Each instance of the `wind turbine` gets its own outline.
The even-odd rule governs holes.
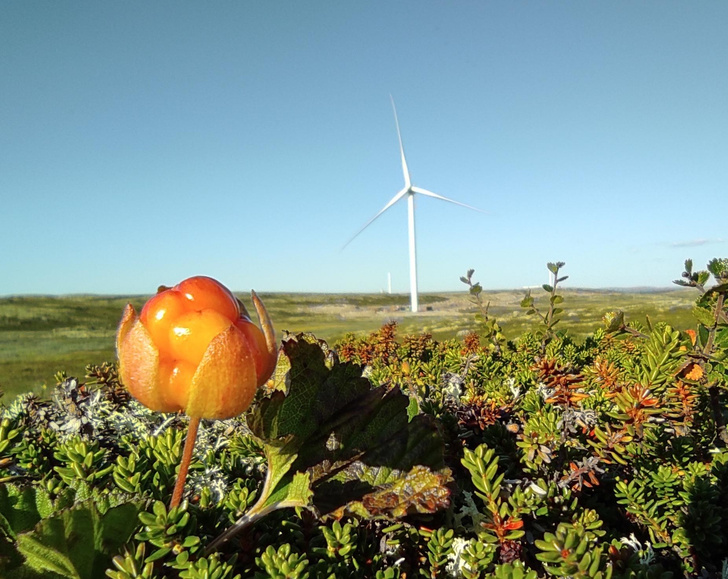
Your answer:
[[[483,212],[476,208],[445,197],[428,190],[412,185],[411,179],[406,160],[394,101],[390,94],[392,104],[399,143],[401,161],[405,185],[403,189],[396,193],[392,199],[351,238],[344,246],[345,248],[374,221],[403,197],[407,197],[410,276],[411,311],[414,313],[418,312],[418,287],[415,230],[415,195],[417,194],[445,201],[476,211]]]

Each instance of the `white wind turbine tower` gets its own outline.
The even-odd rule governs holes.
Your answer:
[[[415,205],[415,194],[431,197],[452,203],[476,211],[483,212],[476,208],[445,197],[425,189],[412,185],[409,171],[407,165],[394,101],[390,94],[394,113],[399,143],[402,167],[405,182],[405,186],[371,219],[343,246],[346,247],[375,220],[404,196],[407,196],[408,212],[408,226],[410,273],[411,312],[418,313],[418,290],[414,209]]]

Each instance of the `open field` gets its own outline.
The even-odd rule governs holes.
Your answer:
[[[53,374],[61,370],[76,376],[82,375],[87,364],[114,360],[114,331],[124,306],[129,302],[140,308],[147,296],[73,296],[61,297],[33,296],[0,298],[0,387],[9,398],[18,393],[31,390],[42,393],[44,385],[53,385]],[[349,332],[361,334],[371,332],[390,320],[398,321],[400,335],[427,331],[439,339],[446,339],[475,328],[474,315],[476,311],[466,292],[421,295],[421,307],[424,311],[415,315],[408,313],[409,296],[380,294],[261,294],[277,330],[294,332],[308,331],[333,343]],[[648,315],[653,322],[665,321],[683,330],[693,325],[690,309],[697,294],[692,290],[677,289],[649,291],[564,290],[563,319],[558,327],[581,339],[598,328],[604,312],[620,309],[626,313],[627,320],[643,320]],[[485,299],[491,302],[490,311],[500,322],[507,337],[513,340],[536,323],[519,306],[524,290],[483,292]],[[537,305],[547,302],[538,288],[534,293]],[[249,304],[249,299],[241,293],[242,299]]]

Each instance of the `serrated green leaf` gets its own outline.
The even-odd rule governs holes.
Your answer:
[[[525,297],[520,301],[520,306],[524,308],[527,308],[532,306],[534,302],[533,298],[530,294],[530,292],[525,295]]]
[[[282,341],[282,350],[275,375],[274,387],[277,391],[272,396],[262,399],[248,416],[248,423],[255,436],[266,442],[293,436],[302,441],[312,435],[321,422],[350,402],[370,389],[369,381],[361,377],[361,370],[352,364],[338,364],[333,373],[326,365],[326,353],[319,342],[312,335],[300,334]]]
[[[716,293],[726,293],[728,290],[728,283],[724,282],[713,286],[708,290],[707,289],[706,295],[710,295]]]
[[[373,491],[363,496],[361,500],[350,501],[332,513],[338,517],[348,513],[367,518],[377,518],[394,519],[417,513],[423,513],[430,514],[445,508],[449,505],[449,492],[447,485],[450,480],[449,470],[444,469],[440,472],[433,472],[428,467],[416,466],[406,473],[392,470],[388,478],[389,482],[378,485]],[[361,476],[369,476],[364,468]]]
[[[708,271],[714,275],[718,280],[728,275],[728,259],[721,259],[715,258],[710,260],[707,266]]]
[[[13,484],[0,485],[0,526],[13,536],[31,529],[43,518],[51,514],[54,510],[52,502],[47,492],[41,487],[30,487],[20,488]]]
[[[257,514],[289,506],[315,506],[323,513],[329,512],[408,479],[414,468],[420,466],[431,470],[444,469],[442,442],[433,419],[425,414],[411,415],[411,400],[398,389],[374,388],[361,375],[361,367],[348,363],[340,363],[328,355],[328,347],[311,335],[300,334],[284,338],[273,393],[259,400],[248,416],[248,425],[263,447],[268,461],[267,479],[258,501],[241,519],[253,521]],[[449,471],[444,470],[439,480],[449,480]]]
[[[714,322],[714,315],[711,309],[698,306],[694,306],[692,309],[692,313],[698,322],[706,326],[712,326]]]
[[[619,330],[624,327],[624,312],[620,310],[605,313],[602,319],[606,329],[609,332],[614,332]]]
[[[716,331],[714,343],[717,347],[724,348],[728,348],[728,327],[721,327]]]
[[[7,578],[23,577],[27,574],[40,573],[44,576],[80,579],[94,579],[102,577],[113,556],[117,554],[121,546],[129,540],[137,524],[137,515],[141,507],[136,503],[127,503],[110,508],[103,516],[92,502],[62,511],[54,516],[41,520],[33,530],[18,535],[17,542],[18,551],[26,558],[23,564],[9,573]]]
[[[21,537],[18,542],[18,546],[26,559],[22,567],[8,570],[8,579],[24,579],[27,575],[45,577],[52,579],[62,578],[77,579],[81,577],[77,572],[75,566],[68,556],[44,544],[35,537]]]

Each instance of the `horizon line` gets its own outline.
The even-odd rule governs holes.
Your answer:
[[[0,294],[0,299],[34,297],[143,297],[153,295],[157,292],[143,293],[119,293],[75,292],[63,293],[41,292],[31,292],[29,293],[20,293]],[[587,286],[561,287],[562,291],[595,291],[636,292],[657,291],[692,290],[693,288],[676,285],[655,286],[647,285],[639,285],[635,286]],[[379,295],[408,296],[410,292],[406,290],[389,293],[383,290],[376,291],[310,290],[255,290],[257,294],[344,295]],[[493,288],[483,288],[483,293],[494,292],[521,292],[525,290],[537,289],[542,288],[541,284],[528,286]],[[453,290],[435,290],[419,292],[424,295],[453,294],[462,293],[468,295],[468,290]],[[230,290],[235,294],[248,294],[250,290]]]

